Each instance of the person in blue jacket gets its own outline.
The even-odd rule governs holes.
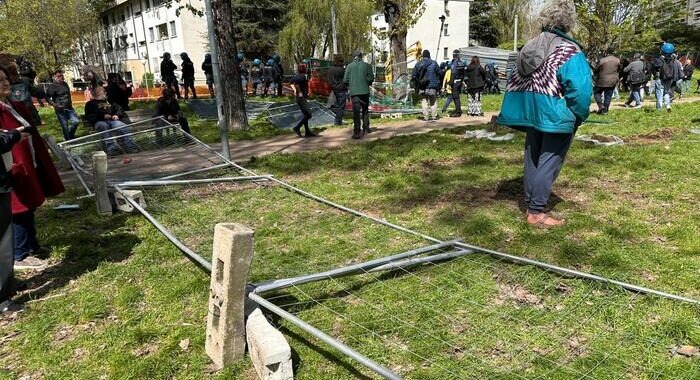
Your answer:
[[[432,60],[428,50],[422,51],[422,60],[415,65],[412,75],[412,81],[421,99],[423,115],[423,121],[432,121],[437,120],[437,95],[442,83],[440,80],[439,66],[436,61]]]
[[[527,132],[524,159],[524,189],[528,223],[546,228],[561,225],[565,221],[556,219],[544,212],[554,183],[559,174],[577,129],[589,116],[592,92],[592,77],[590,68],[580,45],[568,34],[576,24],[576,10],[573,0],[551,0],[543,9],[540,15],[543,30],[541,34],[528,42],[520,51],[517,60],[517,67],[509,79],[500,114],[497,119],[498,124]]]

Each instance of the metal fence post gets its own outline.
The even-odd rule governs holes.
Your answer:
[[[107,185],[107,154],[103,151],[93,153],[92,158],[92,165],[94,181],[93,189],[95,196],[97,211],[100,215],[112,215],[113,212]]]
[[[210,284],[210,295],[205,348],[207,354],[219,369],[236,361],[243,359],[245,351],[245,327],[244,322],[245,316],[246,284],[253,255],[254,239],[254,231],[240,224],[216,224],[213,247],[213,263]]]

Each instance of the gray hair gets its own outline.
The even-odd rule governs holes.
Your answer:
[[[577,17],[576,8],[573,0],[549,0],[543,7],[539,15],[539,22],[543,28],[556,28],[566,33],[570,32],[574,27],[577,21]]]

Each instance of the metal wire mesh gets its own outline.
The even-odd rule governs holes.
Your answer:
[[[338,279],[329,277],[323,282],[297,286],[266,298],[290,312],[408,379],[695,379],[700,373],[700,362],[673,355],[673,348],[687,343],[689,335],[699,328],[700,308],[628,292],[598,284],[565,278],[531,266],[518,266],[478,253],[474,253],[443,263],[429,263],[417,268],[402,268],[389,273],[373,273],[366,271],[357,277]],[[280,321],[281,328],[295,330],[288,322]]]

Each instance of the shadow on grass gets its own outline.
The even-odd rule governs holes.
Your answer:
[[[110,217],[98,217],[94,209],[88,209],[75,214],[60,212],[46,208],[40,210],[37,214],[37,228],[47,232],[42,235],[42,244],[63,252],[61,261],[41,272],[15,272],[16,277],[24,281],[26,288],[15,300],[19,302],[26,302],[30,300],[43,298],[51,291],[62,288],[72,281],[87,273],[94,271],[101,263],[106,262],[114,263],[123,261],[129,257],[133,248],[141,241],[131,232],[123,229],[128,215],[121,214]]]

